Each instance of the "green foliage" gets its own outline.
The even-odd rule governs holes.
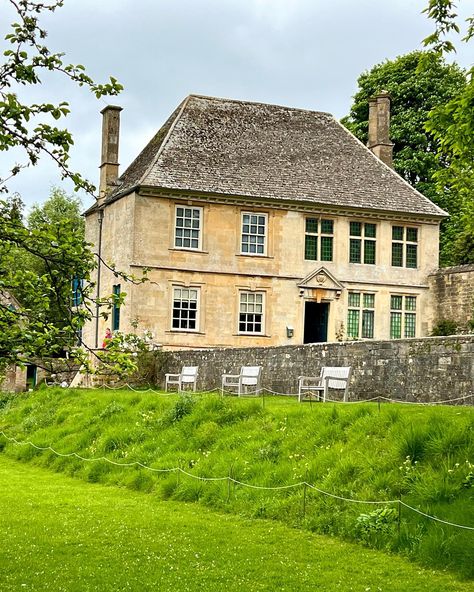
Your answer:
[[[73,144],[73,138],[67,129],[56,127],[55,122],[64,118],[70,113],[69,105],[63,101],[57,104],[47,103],[32,103],[27,100],[27,89],[41,84],[42,73],[53,72],[61,79],[86,88],[98,98],[118,94],[123,87],[112,77],[107,83],[97,83],[87,74],[83,65],[68,64],[64,59],[64,53],[53,52],[44,44],[48,33],[41,27],[40,18],[46,13],[51,13],[62,6],[63,0],[52,0],[50,3],[24,0],[17,2],[10,0],[10,4],[16,13],[18,20],[11,25],[11,32],[5,36],[8,47],[3,53],[4,61],[0,66],[0,119],[2,123],[2,130],[0,134],[0,151],[5,152],[15,149],[22,150],[25,156],[25,162],[18,164],[16,151],[14,156],[15,162],[10,168],[9,174],[2,173],[0,190],[6,191],[6,183],[10,177],[17,175],[27,166],[37,164],[41,156],[46,156],[57,164],[63,176],[71,179],[77,188],[82,188],[92,193],[95,188],[78,173],[69,168],[70,149]]]
[[[442,526],[404,508],[399,532],[385,515],[359,519],[362,505],[333,499],[307,487],[304,504],[302,486],[269,491],[250,488],[225,480],[226,476],[254,486],[275,488],[305,481],[329,493],[351,499],[375,501],[401,499],[425,512],[458,524],[474,525],[474,509],[471,502],[474,413],[470,407],[426,407],[382,404],[379,413],[377,404],[305,406],[283,397],[267,398],[263,409],[262,400],[221,397],[214,395],[176,395],[161,397],[145,392],[45,389],[15,398],[0,414],[0,429],[22,440],[30,440],[41,446],[51,445],[62,453],[76,452],[87,458],[107,457],[117,463],[140,462],[159,470],[179,467],[199,478],[225,477],[223,481],[201,481],[176,472],[150,472],[138,467],[121,467],[103,462],[79,462],[77,458],[62,458],[24,446],[5,445],[4,452],[10,456],[71,474],[82,479],[151,493],[164,499],[194,501],[218,510],[250,517],[265,517],[385,549],[397,550],[431,566],[440,565],[429,540],[439,540],[440,528],[445,532],[441,541],[447,556],[441,566],[472,577],[472,533]]]
[[[342,120],[343,124],[362,141],[366,144],[368,135],[368,102],[370,98],[383,90],[388,91],[391,97],[391,117],[390,136],[394,145],[393,158],[394,168],[405,180],[438,205],[450,213],[451,219],[442,223],[441,248],[441,261],[445,264],[450,264],[451,260],[448,255],[450,245],[459,229],[458,220],[461,210],[460,197],[455,190],[446,191],[438,182],[436,176],[438,172],[449,170],[451,159],[438,155],[440,139],[432,130],[425,132],[425,125],[432,110],[447,103],[459,94],[466,87],[466,73],[455,64],[447,64],[442,57],[433,53],[415,51],[392,60],[388,60],[361,74],[358,80],[358,89],[349,116]]]
[[[452,320],[448,319],[442,319],[437,322],[433,328],[432,332],[432,336],[443,336],[454,335],[458,333],[458,326],[456,322]]]
[[[363,513],[358,516],[356,522],[356,528],[361,537],[362,540],[368,543],[373,543],[373,540],[382,534],[382,538],[393,531],[397,518],[397,510],[391,507],[386,507],[384,508],[379,508],[369,513]]]
[[[427,130],[437,142],[439,157],[451,164],[448,168],[438,170],[435,176],[438,188],[446,193],[450,201],[455,203],[450,230],[449,243],[446,248],[446,264],[466,264],[474,262],[474,121],[474,67],[468,73],[467,84],[450,101],[440,105],[431,112],[426,125]],[[462,25],[458,23],[455,1],[451,0],[430,0],[424,12],[435,23],[435,31],[423,41],[425,46],[429,47],[439,56],[456,50],[450,34],[461,32]],[[466,20],[465,34],[461,41],[468,43],[474,37],[474,16],[470,15]]]

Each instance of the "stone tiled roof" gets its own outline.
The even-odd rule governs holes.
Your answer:
[[[381,162],[330,114],[273,105],[190,95],[186,98],[142,152],[119,179],[115,190],[106,198],[106,202],[114,200],[139,186],[144,186],[212,194],[232,195],[351,208],[377,210],[438,217],[446,215],[443,211],[414,189],[397,174]]]

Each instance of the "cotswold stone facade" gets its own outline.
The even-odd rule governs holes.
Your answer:
[[[437,321],[446,320],[452,321],[456,323],[461,331],[468,332],[473,332],[473,327],[469,324],[474,321],[474,265],[460,266],[440,269],[428,278],[433,301],[434,314]]]
[[[245,348],[191,351],[167,352],[166,367],[160,367],[157,376],[158,384],[164,384],[164,372],[176,372],[183,365],[199,365],[198,389],[220,388],[222,373],[237,373],[242,365],[262,365],[262,386],[279,393],[296,394],[298,375],[319,375],[321,366],[352,366],[352,374],[349,390],[349,401],[366,400],[375,397],[386,397],[402,401],[417,402],[435,402],[450,401],[454,404],[474,404],[474,335],[469,336],[439,337],[386,341],[332,343],[264,348]]]
[[[140,328],[152,331],[155,341],[167,349],[271,346],[355,339],[385,339],[429,335],[433,322],[434,310],[427,279],[438,267],[439,223],[446,214],[402,180],[396,173],[359,142],[329,114],[256,103],[192,96],[184,101],[123,175],[117,179],[118,107],[105,109],[101,175],[101,200],[86,213],[87,239],[94,244],[104,262],[114,262],[117,269],[137,275],[146,266],[150,281],[140,285],[123,284],[104,264],[99,267],[100,296],[126,291],[126,303],[106,321],[100,319],[85,329],[84,338],[89,346],[100,347],[106,326],[129,332],[137,320]],[[370,106],[374,115],[380,110],[383,129],[370,134],[372,150],[388,160],[391,145],[387,137],[388,97],[384,96]]]

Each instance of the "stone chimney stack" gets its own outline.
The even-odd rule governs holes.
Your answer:
[[[390,96],[387,91],[383,91],[369,100],[369,120],[368,141],[367,146],[376,156],[386,164],[393,168],[393,144],[390,140]]]
[[[102,203],[106,194],[113,188],[118,178],[119,164],[118,160],[119,144],[120,120],[120,112],[122,108],[118,106],[108,105],[101,112],[103,117],[102,124],[102,138],[101,157],[100,174],[99,195],[98,204]]]

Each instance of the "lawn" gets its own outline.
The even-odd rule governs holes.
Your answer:
[[[273,521],[245,519],[216,513],[195,505],[157,500],[155,496],[84,482],[14,461],[0,454],[0,526],[2,537],[0,552],[0,587],[2,592],[33,591],[41,592],[78,591],[197,591],[304,591],[417,592],[468,592],[473,586],[458,581],[450,575],[420,568],[400,558],[288,527]]]
[[[144,492],[163,500],[194,502],[217,511],[247,518],[271,519],[303,530],[331,535],[409,557],[424,566],[450,570],[462,577],[474,579],[474,531],[436,522],[404,507],[399,516],[397,505],[362,504],[334,498],[298,484],[305,481],[334,496],[360,501],[400,500],[426,513],[459,525],[474,527],[474,409],[467,407],[429,407],[388,404],[300,404],[289,398],[241,399],[202,394],[195,396],[162,396],[148,392],[90,390],[46,389],[31,393],[0,398],[0,429],[21,441],[29,441],[43,447],[51,446],[61,454],[77,453],[86,458],[106,458],[117,464],[56,455],[51,451],[16,445],[0,437],[0,447],[7,456],[93,482]],[[154,472],[140,466],[119,466],[136,461],[154,468]],[[187,474],[164,471],[178,467]]]

